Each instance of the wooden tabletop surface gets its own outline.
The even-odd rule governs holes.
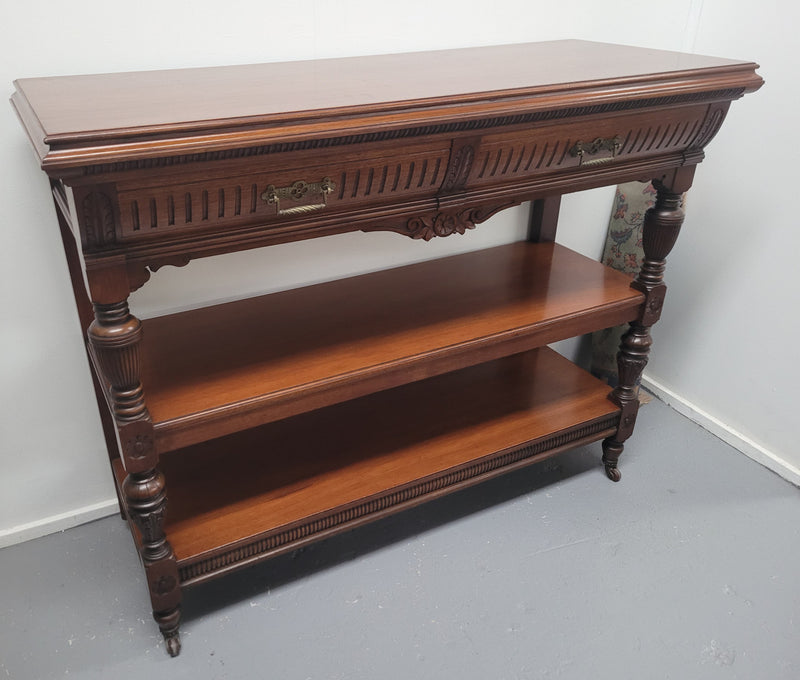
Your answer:
[[[359,107],[390,111],[392,105],[448,99],[466,102],[490,94],[517,95],[593,86],[641,82],[700,70],[751,71],[755,64],[673,52],[572,40],[559,41],[348,58],[174,70],[19,79],[15,84],[35,113],[48,141],[140,128],[182,125],[247,118],[265,119],[281,114]]]

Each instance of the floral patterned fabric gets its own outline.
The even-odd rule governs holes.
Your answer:
[[[642,229],[645,212],[656,203],[656,191],[651,183],[633,182],[619,185],[616,191],[603,257],[604,264],[627,274],[633,277],[638,272],[643,258],[642,241]],[[617,381],[617,369],[616,358],[621,336],[628,327],[626,325],[595,332],[592,337],[592,373],[614,386]]]

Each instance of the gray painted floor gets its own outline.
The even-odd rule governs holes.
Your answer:
[[[341,537],[186,592],[182,655],[169,659],[148,609],[144,583],[126,527],[117,516],[0,551],[0,679],[93,678],[230,678],[411,680],[560,678],[586,680],[743,678],[772,680],[800,678],[800,491],[656,401],[642,409],[637,432],[622,461],[623,482],[609,483],[599,468],[599,445],[582,449]]]

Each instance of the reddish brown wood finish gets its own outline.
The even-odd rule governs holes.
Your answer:
[[[528,241],[537,243],[544,242],[555,242],[561,199],[560,195],[533,200],[531,204],[531,209],[529,217]]]
[[[550,350],[543,348],[436,377],[170,453],[160,459],[165,474],[170,480],[170,513],[166,527],[175,549],[183,580],[196,581],[243,562],[232,553],[247,554],[246,564],[315,537],[346,528],[370,515],[383,515],[518,466],[531,463],[577,442],[596,441],[615,428],[620,410],[606,398],[608,387]]]
[[[691,185],[694,172],[683,169],[670,178],[669,186],[661,182],[656,182],[657,196],[656,204],[646,212],[643,227],[643,241],[644,259],[640,271],[631,285],[645,294],[646,298],[639,317],[631,323],[629,329],[622,337],[618,357],[618,383],[611,395],[611,399],[621,407],[621,417],[619,426],[615,435],[603,441],[603,460],[608,477],[613,481],[620,481],[621,474],[618,468],[618,461],[626,441],[633,433],[639,406],[638,393],[640,378],[647,363],[652,343],[650,329],[660,318],[666,293],[664,278],[666,260],[678,237],[684,218],[684,213],[681,207],[682,195]]]
[[[559,245],[520,243],[146,321],[144,325],[143,376],[149,409],[155,423],[157,448],[162,452],[330,404],[524,350],[637,318],[644,296],[630,288],[630,279]]]
[[[42,158],[48,166],[106,162],[115,156],[163,155],[166,146],[181,154],[214,145],[214,133],[228,134],[223,146],[231,148],[235,130],[242,145],[270,138],[284,139],[321,131],[326,134],[375,125],[374,116],[381,115],[381,124],[407,126],[416,122],[470,117],[530,107],[530,99],[546,108],[579,104],[619,101],[635,96],[648,97],[741,87],[755,90],[761,85],[754,63],[582,41],[551,42],[318,61],[18,80],[17,87],[22,99],[19,106],[25,116],[35,142],[52,147]],[[196,138],[189,144],[173,141],[190,133]],[[141,148],[112,148],[139,141]]]
[[[635,382],[663,296],[663,262],[676,214],[674,207],[734,100],[762,85],[753,63],[577,41],[558,42],[309,62],[19,80],[12,101],[52,186],[82,323],[87,330],[97,386],[106,393],[109,451],[146,574],[155,616],[172,655],[179,653],[180,583],[195,582],[580,443],[606,436],[605,463],[611,477],[635,416]],[[143,322],[130,313],[127,297],[159,268],[221,253],[354,230],[387,230],[420,240],[465,233],[500,210],[535,199],[526,243]],[[554,244],[560,194],[645,177],[661,185],[658,210],[647,218],[645,267],[631,290],[628,280]],[[604,388],[545,351],[513,356],[545,343],[626,321],[633,323],[621,350],[622,386],[607,400]]]

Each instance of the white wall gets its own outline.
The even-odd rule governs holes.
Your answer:
[[[800,251],[800,230],[793,181],[797,173],[791,149],[800,108],[800,89],[797,78],[800,61],[795,28],[800,20],[800,7],[788,1],[739,2],[703,0],[694,47],[695,52],[739,56],[757,61],[766,83],[759,92],[733,104],[728,119],[708,148],[708,157],[699,168],[688,201],[686,223],[667,267],[669,290],[664,316],[654,332],[655,347],[646,375],[665,388],[679,410],[700,412],[700,420],[721,436],[744,445],[742,449],[800,485],[800,452],[797,415],[800,374],[794,345],[800,334],[800,290],[797,255]]]
[[[786,458],[793,453],[788,437],[791,372],[781,365],[778,337],[784,345],[798,328],[792,308],[797,288],[789,279],[789,238],[797,246],[797,232],[789,231],[789,205],[775,202],[787,192],[762,181],[771,176],[740,159],[770,156],[786,172],[793,154],[788,119],[794,109],[788,87],[788,40],[772,40],[769,35],[792,25],[776,10],[769,14],[762,38],[746,35],[766,3],[737,10],[719,0],[677,0],[668,6],[631,0],[550,2],[449,0],[438,2],[414,0],[397,7],[363,0],[309,1],[298,11],[281,11],[282,5],[253,0],[182,3],[142,0],[132,5],[88,0],[70,3],[68,13],[43,0],[0,6],[0,80],[9,96],[13,78],[52,75],[255,62],[457,47],[573,37],[673,49],[689,48],[696,39],[698,52],[761,60],[769,87],[734,107],[722,135],[712,146],[708,167],[701,167],[686,236],[674,256],[672,303],[659,331],[652,374],[664,384]],[[0,106],[0,184],[5,211],[0,264],[2,387],[0,394],[0,546],[112,512],[115,500],[91,386],[46,181],[9,106]],[[524,234],[525,207],[501,214],[467,235],[424,244],[390,234],[353,234],[193,262],[183,270],[162,269],[133,299],[134,312],[142,316],[395,264],[515,240]],[[566,199],[559,240],[597,257],[611,200],[608,189]],[[769,324],[748,325],[747,316]],[[769,121],[768,133],[755,135]],[[705,261],[699,246],[709,246]],[[776,346],[765,351],[765,338]]]

